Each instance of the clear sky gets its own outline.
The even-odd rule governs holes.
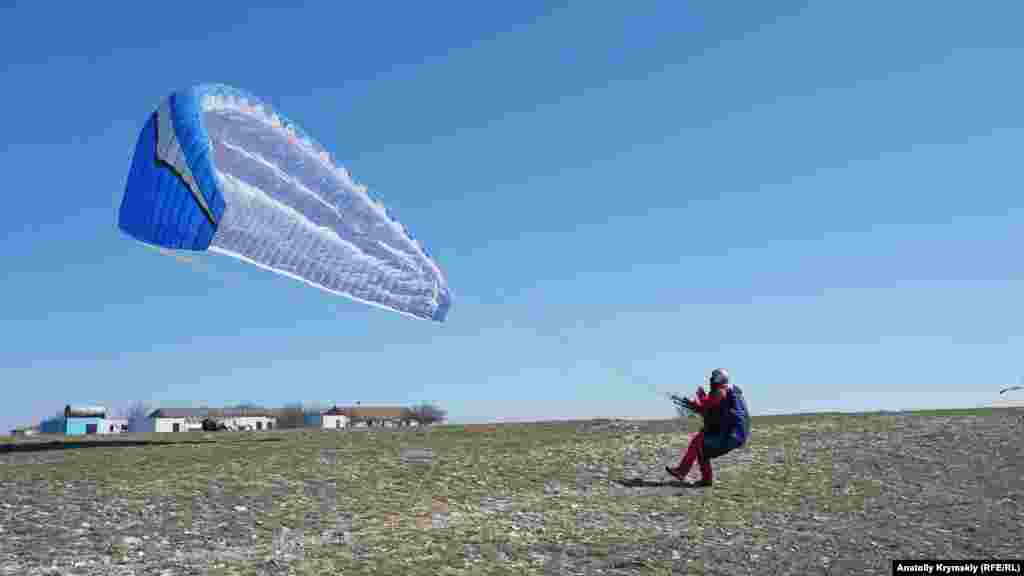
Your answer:
[[[119,407],[135,399],[165,405],[248,402],[272,406],[295,401],[390,403],[437,402],[457,421],[607,416],[669,417],[673,407],[651,389],[692,392],[712,368],[725,365],[745,390],[753,413],[970,406],[989,402],[1024,373],[1022,178],[1024,5],[1019,2],[636,2],[310,3],[303,8],[221,2],[129,3],[6,2],[0,10],[1,163],[6,201],[0,213],[0,339],[0,426],[28,424],[73,402]],[[447,323],[439,325],[358,304],[225,257],[208,255],[189,266],[146,249],[117,231],[117,214],[135,141],[147,116],[171,91],[206,81],[233,85],[262,97],[313,134],[421,240],[446,272],[456,299]]]

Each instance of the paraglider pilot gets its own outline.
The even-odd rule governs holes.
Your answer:
[[[725,369],[719,368],[712,371],[710,378],[710,394],[705,393],[703,386],[698,387],[695,399],[672,397],[680,404],[703,417],[704,424],[702,430],[693,437],[678,466],[674,468],[666,466],[666,472],[683,483],[695,461],[699,464],[702,479],[693,486],[712,486],[713,474],[711,459],[719,457],[742,445],[746,441],[748,423],[745,404],[742,400],[742,396],[729,386],[729,374]]]

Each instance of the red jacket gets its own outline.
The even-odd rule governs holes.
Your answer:
[[[717,389],[712,389],[711,394],[703,395],[703,388],[699,386],[697,395],[693,400],[696,411],[700,413],[703,418],[705,432],[714,434],[719,432],[722,418],[722,410],[731,391],[727,385]]]

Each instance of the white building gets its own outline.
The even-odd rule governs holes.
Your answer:
[[[141,427],[141,432],[154,432],[158,433],[196,431],[202,430],[203,421],[209,419],[218,424],[223,424],[230,430],[270,430],[276,428],[277,418],[271,411],[259,408],[217,409],[201,408],[161,408],[150,413]]]
[[[221,410],[219,415],[213,417],[214,420],[227,426],[229,430],[270,430],[276,427],[277,419],[270,411],[258,409]]]
[[[405,412],[401,407],[385,406],[358,406],[339,407],[335,406],[328,410],[318,413],[304,415],[304,422],[306,426],[325,429],[364,428],[379,427],[394,428],[416,424],[414,422],[403,420]]]
[[[137,424],[137,428],[132,431],[165,433],[168,432],[184,432],[200,427],[202,420],[205,416],[206,410],[185,408],[165,408],[154,410],[145,419]]]
[[[127,418],[105,418],[98,423],[97,428],[97,434],[114,434],[129,432],[129,422]]]
[[[304,415],[304,422],[306,426],[325,429],[340,429],[347,428],[350,424],[351,420],[347,410],[343,408],[333,407],[330,409],[319,413],[307,414]]]

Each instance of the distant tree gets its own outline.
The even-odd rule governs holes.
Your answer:
[[[134,401],[123,412],[123,417],[128,420],[128,430],[133,432],[143,430],[145,421],[147,417],[152,411],[150,406],[146,403],[139,401]]]
[[[446,411],[433,404],[425,403],[419,405],[403,409],[402,419],[414,421],[421,425],[427,425],[442,422],[446,420]]]
[[[119,412],[120,417],[128,419],[130,421],[134,419],[145,419],[152,410],[149,404],[141,401],[135,401],[130,404]]]
[[[407,407],[403,407],[401,410],[400,419],[403,424],[409,422],[413,422],[418,421],[414,412],[411,408]]]

